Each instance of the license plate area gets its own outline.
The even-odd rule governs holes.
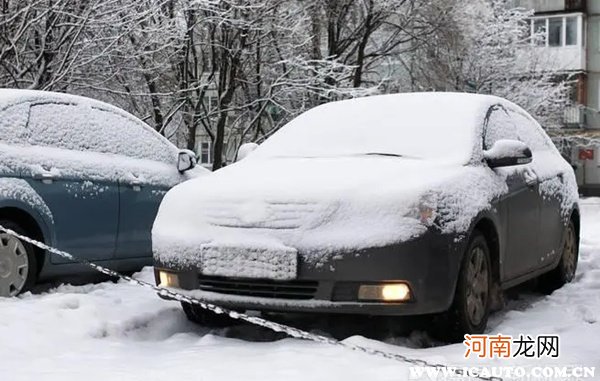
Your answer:
[[[209,276],[217,276],[243,278],[283,280],[292,280],[297,278],[298,257],[296,249],[288,248],[252,248],[231,246],[209,245],[203,245],[200,252],[201,260],[201,266],[200,270],[201,274]]]

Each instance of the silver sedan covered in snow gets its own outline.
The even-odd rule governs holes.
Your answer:
[[[579,224],[578,197],[573,171],[534,119],[517,105],[493,96],[447,93],[419,93],[376,96],[330,103],[315,108],[297,117],[239,162],[207,176],[178,185],[165,195],[152,231],[157,283],[189,290],[202,299],[241,310],[353,313],[376,315],[440,314],[444,334],[452,339],[484,331],[494,295],[502,289],[539,276],[550,289],[572,280],[577,265]],[[212,324],[224,318],[184,305],[190,319]]]

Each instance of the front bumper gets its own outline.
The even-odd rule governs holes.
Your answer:
[[[177,275],[180,289],[191,291],[191,295],[199,299],[231,309],[288,312],[305,312],[380,315],[414,315],[440,312],[448,309],[452,302],[461,259],[466,245],[465,240],[453,235],[444,235],[431,231],[415,239],[389,246],[337,253],[317,266],[305,260],[307,254],[299,253],[297,279],[293,281],[275,281],[267,280],[207,277],[200,274],[198,268],[175,268],[159,262],[155,263],[155,276],[158,285],[160,269]],[[411,300],[406,302],[366,302],[357,300],[359,285],[387,283],[388,282],[403,282],[409,285],[411,292]],[[263,292],[252,292],[253,287]]]

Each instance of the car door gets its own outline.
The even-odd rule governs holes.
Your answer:
[[[20,150],[14,148],[25,145],[26,129],[30,105],[27,101],[22,103],[14,104],[0,110],[0,150],[2,158],[0,161],[0,178],[17,178],[21,176],[23,164],[18,154]]]
[[[143,170],[134,159],[124,164],[124,168],[130,173],[119,183],[120,207],[119,220],[120,220],[116,254],[116,259],[148,257],[152,256],[152,249],[151,230],[161,202],[163,197],[170,188],[175,185],[175,182],[164,181],[175,176],[179,177],[175,167],[169,168],[164,168],[164,164],[157,163],[157,167],[150,170]],[[164,172],[164,178],[159,174]]]
[[[536,265],[539,254],[539,239],[540,205],[538,193],[539,183],[531,164],[512,167],[503,167],[494,169],[495,174],[506,181],[508,191],[499,202],[505,210],[505,237],[503,257],[501,259],[501,272],[502,280],[509,280],[529,272]],[[489,111],[484,130],[484,149],[489,149],[495,141],[502,139],[518,140],[515,122],[503,106],[498,105],[492,107]]]
[[[118,226],[118,184],[114,179],[112,167],[103,165],[105,159],[103,155],[89,150],[94,146],[97,136],[93,131],[97,126],[90,122],[88,108],[68,103],[40,103],[31,105],[27,129],[27,139],[29,144],[36,147],[36,165],[27,165],[22,176],[42,198],[52,213],[54,231],[57,247],[87,260],[109,260],[114,256]],[[52,255],[51,263],[64,263],[69,261]]]
[[[151,231],[160,203],[165,193],[173,186],[182,181],[183,177],[176,169],[178,149],[142,122],[124,114],[117,113],[112,110],[99,108],[94,110],[97,118],[103,120],[111,129],[110,135],[115,141],[110,145],[112,152],[120,157],[119,166],[124,175],[119,179],[119,226],[116,246],[115,259],[152,257]]]
[[[553,166],[548,164],[561,159],[549,138],[545,134],[537,122],[526,115],[516,110],[509,110],[512,118],[515,122],[518,138],[529,146],[533,154],[533,160],[531,165],[536,172],[539,181],[538,198],[540,205],[540,215],[539,224],[540,234],[538,255],[533,264],[533,268],[540,268],[553,263],[562,252],[562,242],[565,225],[565,218],[561,215],[563,198],[560,190],[567,175],[565,166]]]

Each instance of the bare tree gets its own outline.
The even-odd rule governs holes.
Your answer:
[[[532,13],[521,9],[509,8],[505,0],[479,0],[467,2],[463,0],[446,1],[449,17],[447,22],[428,43],[421,45],[414,56],[407,57],[413,62],[410,72],[420,89],[449,90],[494,94],[509,99],[522,106],[535,116],[547,127],[558,126],[568,99],[569,78],[557,77],[556,72],[544,70],[550,64],[543,61],[547,58],[538,54],[535,45],[531,42],[540,36],[530,36],[528,20]]]

